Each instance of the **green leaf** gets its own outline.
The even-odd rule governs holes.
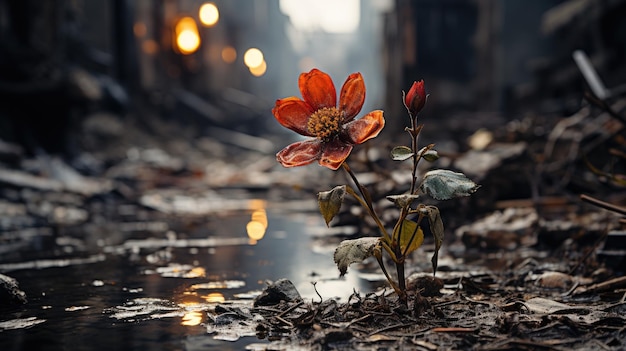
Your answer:
[[[420,212],[426,214],[428,219],[430,228],[435,240],[435,251],[431,260],[433,268],[433,275],[435,275],[437,269],[438,263],[438,253],[442,245],[444,238],[444,229],[443,222],[441,218],[439,209],[434,206],[426,206],[422,208],[421,207]]]
[[[420,187],[422,191],[437,200],[447,200],[457,197],[468,196],[474,193],[480,186],[475,183],[466,177],[463,173],[459,173],[448,170],[432,170],[425,174]]]
[[[400,244],[401,252],[405,252],[407,255],[414,251],[422,245],[424,239],[424,235],[422,229],[418,226],[416,222],[409,220],[405,219],[402,224],[401,228],[400,237]],[[408,245],[408,250],[406,249]]]
[[[346,191],[346,185],[341,185],[343,186],[338,186],[328,191],[318,193],[318,202],[321,213],[328,227],[331,220],[339,213]]]
[[[439,159],[439,156],[436,150],[432,150],[432,149],[427,151],[422,154],[422,158],[429,162],[433,162]]]
[[[347,271],[348,266],[353,263],[361,262],[372,255],[375,247],[379,244],[380,238],[378,237],[366,237],[350,240],[345,240],[340,243],[336,249],[334,255],[334,260],[340,272],[340,276],[344,276]]]
[[[412,149],[406,146],[397,146],[392,149],[391,154],[391,158],[394,160],[399,161],[403,161],[413,157],[414,153],[413,154]]]

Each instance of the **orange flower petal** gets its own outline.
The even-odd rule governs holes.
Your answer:
[[[296,97],[289,97],[287,98],[277,100],[275,106],[272,110],[272,112],[279,123],[285,127],[290,129],[302,135],[311,136],[307,130],[307,123],[309,118],[314,111],[312,107],[304,101]]]
[[[352,73],[347,79],[343,85],[340,94],[339,105],[339,109],[345,113],[343,121],[344,123],[352,120],[360,111],[364,103],[365,99],[366,90],[363,78],[360,73]]]
[[[348,136],[348,141],[353,144],[360,144],[372,138],[376,137],[383,128],[385,124],[385,120],[383,116],[383,111],[379,110],[371,112],[359,119],[345,124],[345,129],[344,133]]]
[[[325,143],[322,154],[318,163],[323,166],[333,170],[337,170],[349,155],[354,146],[345,143],[337,139],[336,139],[328,143]]]
[[[329,75],[317,69],[313,69],[307,73],[302,73],[299,77],[299,87],[304,101],[305,101],[316,110],[325,107],[336,107],[336,89]]]
[[[285,167],[294,167],[307,165],[318,159],[321,155],[322,145],[318,139],[312,139],[314,140],[309,140],[293,143],[289,145],[277,153],[276,156],[277,161],[281,163]]]

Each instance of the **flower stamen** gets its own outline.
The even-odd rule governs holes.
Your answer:
[[[324,107],[314,112],[310,117],[307,124],[308,131],[322,141],[329,141],[341,131],[341,112],[335,107]]]

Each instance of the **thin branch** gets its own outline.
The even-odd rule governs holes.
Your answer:
[[[611,204],[592,197],[584,194],[582,194],[581,196],[580,194],[580,199],[586,202],[590,203],[594,205],[611,211],[616,212],[622,215],[626,215],[626,208]]]

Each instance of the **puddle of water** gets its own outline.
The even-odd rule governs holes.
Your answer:
[[[17,279],[29,298],[29,304],[20,307],[0,308],[0,350],[58,349],[173,350],[261,350],[266,342],[244,331],[230,336],[207,334],[207,313],[213,310],[217,303],[251,299],[262,290],[266,282],[286,278],[292,280],[304,298],[318,300],[316,289],[324,299],[336,297],[346,299],[355,289],[360,289],[360,281],[355,274],[348,274],[347,280],[340,280],[330,252],[321,253],[312,251],[309,228],[316,229],[323,225],[320,218],[301,217],[296,220],[280,212],[258,208],[253,211],[242,211],[232,216],[209,219],[206,224],[194,219],[187,232],[168,230],[124,231],[117,245],[100,245],[109,237],[50,241],[54,247],[45,247],[45,252],[58,254],[23,256],[20,262],[3,262],[0,255],[0,271]],[[65,248],[69,242],[88,249],[74,253]]]

